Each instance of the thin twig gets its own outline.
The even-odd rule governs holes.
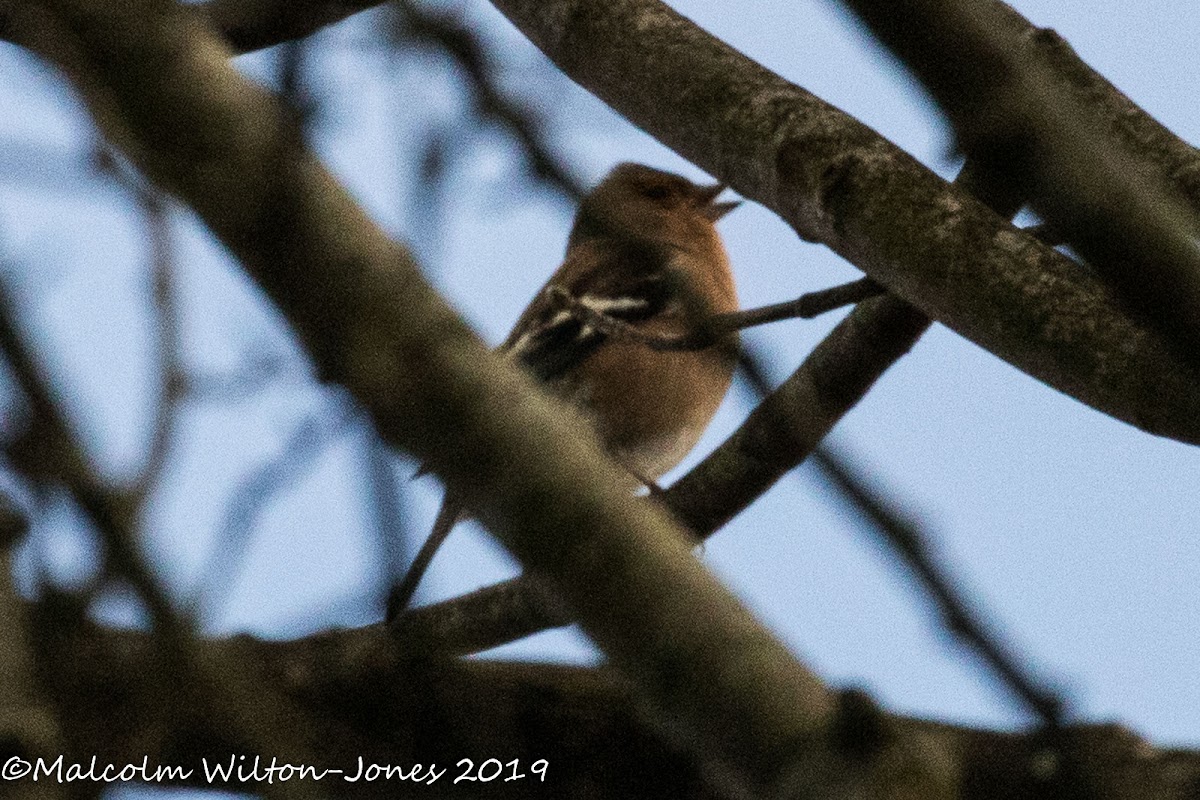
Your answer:
[[[868,276],[855,281],[808,293],[794,300],[753,309],[720,315],[714,321],[719,329],[738,330],[758,325],[794,318],[811,319],[831,311],[855,304],[868,298],[884,294],[887,290]]]
[[[256,520],[272,500],[278,497],[289,486],[305,476],[333,438],[346,428],[348,403],[331,400],[317,412],[305,418],[295,429],[276,457],[241,481],[233,492],[226,506],[224,517],[188,607],[203,624],[212,625],[228,599],[249,544]]]
[[[394,465],[394,453],[379,437],[373,426],[365,422],[363,428],[365,451],[363,455],[373,510],[373,529],[379,553],[378,600],[377,608],[383,611],[390,588],[404,575],[406,551],[410,536],[404,493],[397,480]]]
[[[863,278],[852,282],[805,294],[794,300],[747,310],[727,312],[709,316],[690,333],[676,336],[648,334],[626,322],[584,305],[565,290],[555,285],[548,286],[546,291],[553,300],[569,311],[579,320],[609,335],[642,344],[652,349],[662,351],[687,351],[707,349],[717,344],[730,333],[752,327],[793,318],[811,319],[827,312],[855,304],[865,299],[883,294],[887,290],[869,278]]]
[[[415,2],[397,2],[395,7],[402,20],[404,34],[434,44],[455,62],[465,78],[475,111],[482,119],[494,121],[513,137],[526,158],[534,175],[547,186],[573,201],[583,196],[583,184],[554,151],[541,123],[533,110],[514,100],[499,86],[499,73],[479,36],[459,19],[443,12],[430,12]]]
[[[901,559],[935,603],[947,629],[969,647],[1002,679],[1002,683],[1048,728],[1060,728],[1063,723],[1064,703],[1015,656],[1011,644],[1005,643],[993,625],[989,625],[935,557],[928,535],[918,524],[905,518],[881,490],[868,485],[864,477],[849,466],[846,460],[826,447],[820,447],[813,455],[813,461],[829,484],[838,491],[859,514],[866,528],[883,540]]]
[[[157,339],[154,347],[160,388],[150,440],[144,466],[132,492],[131,502],[135,503],[140,516],[145,517],[146,506],[168,465],[168,458],[181,407],[186,397],[186,380],[182,362],[180,319],[175,278],[175,260],[167,198],[151,186],[137,181],[119,170],[113,169],[115,176],[131,190],[142,210],[146,225],[150,259],[151,294],[157,323]]]
[[[509,98],[497,79],[499,72],[491,62],[487,49],[476,32],[457,19],[444,13],[432,12],[413,2],[398,2],[395,6],[409,35],[435,44],[458,64],[467,81],[477,113],[485,119],[494,121],[511,134],[525,155],[535,176],[570,200],[575,201],[583,195],[583,183],[554,151],[541,125],[532,110]]]

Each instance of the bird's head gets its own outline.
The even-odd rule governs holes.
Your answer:
[[[572,239],[595,236],[622,239],[645,239],[686,248],[687,243],[715,236],[713,224],[739,205],[738,201],[717,201],[726,187],[721,184],[698,185],[678,175],[638,164],[625,162],[615,167],[581,202],[572,232]]]

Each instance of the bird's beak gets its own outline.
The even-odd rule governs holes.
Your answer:
[[[739,206],[742,201],[731,201],[715,202],[716,198],[729,187],[719,183],[698,188],[696,195],[701,204],[701,213],[714,223]]]
[[[733,210],[740,206],[743,201],[737,200],[710,204],[705,210],[705,214],[710,220],[714,222],[720,219]]]

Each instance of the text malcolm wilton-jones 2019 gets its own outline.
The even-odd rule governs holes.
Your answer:
[[[200,759],[204,783],[222,786],[231,782],[272,784],[278,781],[340,779],[347,782],[395,780],[432,784],[448,774],[449,768],[438,768],[436,764],[401,765],[368,763],[360,756],[354,769],[323,768],[305,764],[280,763],[274,756],[267,765],[261,757],[231,754],[227,761],[209,762],[207,758]],[[135,781],[150,783],[177,783],[190,781],[196,773],[196,769],[178,765],[150,765],[146,755],[140,763],[129,763],[119,766],[111,763],[100,765],[94,755],[88,763],[68,763],[61,755],[50,761],[40,757],[32,762],[18,756],[8,758],[0,768],[0,780],[13,781],[29,777],[35,781],[46,779],[62,783],[85,781],[109,783]],[[534,761],[525,773],[519,759],[503,762],[495,758],[487,758],[477,765],[473,759],[463,758],[456,763],[457,774],[452,782],[506,782],[535,777],[544,783],[548,769],[548,762],[545,758]]]

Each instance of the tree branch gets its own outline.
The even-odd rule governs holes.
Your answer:
[[[523,107],[509,98],[500,86],[496,69],[489,61],[484,44],[475,32],[456,17],[428,10],[418,3],[405,0],[394,4],[409,35],[435,44],[453,59],[465,76],[473,98],[475,109],[481,118],[496,122],[514,138],[527,158],[533,174],[547,186],[556,190],[569,201],[577,202],[584,194],[584,186],[572,170],[555,155],[546,134],[536,120],[533,109]]]
[[[0,698],[0,764],[15,756],[26,758],[53,757],[62,750],[62,733],[52,704],[47,701],[37,684],[28,609],[20,597],[13,580],[13,551],[28,529],[28,522],[5,491],[0,490],[0,684],[3,688]],[[64,795],[62,787],[46,781],[6,789],[5,794],[17,800],[56,800]]]
[[[1100,410],[1159,435],[1200,443],[1200,372],[1174,352],[1162,335],[1130,317],[1109,288],[1065,257],[1024,234],[857,122],[715,39],[656,0],[616,0],[602,4],[585,0],[494,0],[502,12],[572,78],[610,104],[626,118],[745,195],[777,211],[804,237],[825,243],[902,298],[1022,370]]]
[[[822,314],[886,293],[885,289],[869,278],[805,294],[796,299],[753,309],[728,312],[708,316],[689,333],[670,336],[645,333],[633,325],[583,304],[575,297],[557,285],[549,285],[545,291],[553,302],[568,311],[578,320],[614,337],[641,344],[651,349],[663,351],[694,351],[713,347],[729,334],[756,326],[794,318],[812,319]]]
[[[310,36],[323,28],[337,23],[360,12],[383,4],[386,0],[210,0],[199,7],[211,20],[215,27],[221,31],[234,52],[240,54],[258,50]]]
[[[845,460],[825,447],[814,453],[813,461],[829,483],[842,494],[864,520],[864,526],[899,554],[899,560],[914,577],[922,589],[932,600],[947,631],[973,650],[1006,689],[1020,701],[1045,727],[1057,730],[1063,724],[1064,703],[999,637],[935,557],[927,536],[875,487],[867,485],[864,475],[850,467]]]
[[[626,682],[608,670],[477,660],[412,664],[379,624],[368,628],[330,632],[290,642],[268,642],[245,638],[200,642],[208,657],[237,658],[253,682],[281,693],[306,715],[299,731],[320,765],[355,770],[358,757],[380,764],[434,764],[452,770],[432,786],[412,786],[414,797],[535,797],[712,798],[696,763],[675,750],[643,722],[643,709]],[[154,725],[148,708],[127,701],[143,695],[152,659],[151,644],[143,634],[84,627],[38,641],[44,683],[78,737],[66,758],[114,763],[178,764],[197,770],[188,785],[218,788],[201,781],[200,758],[226,761],[239,745],[219,723],[197,715],[174,727]],[[1040,796],[1057,765],[1036,734],[1000,733],[891,715],[887,723],[901,735],[946,756],[957,796],[982,800]],[[1191,800],[1200,782],[1200,752],[1156,748],[1118,725],[1070,728],[1070,755],[1094,776],[1103,797],[1115,800]],[[459,759],[472,758],[477,765],[490,756],[505,762],[517,758],[525,769],[538,757],[549,760],[548,780],[449,784]],[[860,694],[842,694],[838,713],[848,740],[869,748],[871,711],[863,713]],[[399,780],[351,783],[329,777],[318,786],[337,797],[396,796],[407,788]],[[34,620],[51,611],[42,605],[29,609]],[[249,788],[234,781],[217,785],[234,790]],[[296,757],[287,751],[277,754],[282,762]]]
[[[1021,40],[1021,47],[1029,49],[1051,69],[1064,88],[1072,92],[1075,102],[1085,107],[1097,128],[1102,128],[1113,138],[1120,142],[1125,153],[1136,160],[1140,166],[1181,191],[1195,209],[1200,211],[1200,151],[1174,134],[1142,109],[1081,59],[1067,41],[1052,30],[1035,26],[1008,5],[997,0],[987,0],[982,5],[992,12],[991,17],[998,33]]]
[[[1104,274],[1147,321],[1172,337],[1181,356],[1200,366],[1194,354],[1200,342],[1200,229],[1193,209],[1161,182],[1140,174],[1134,160],[1098,129],[1088,110],[1061,87],[1057,73],[1022,38],[1003,31],[1002,13],[981,0],[845,0],[880,40],[905,62],[949,114],[962,149],[987,166],[993,186],[1011,191],[1028,201],[1082,255]]]

